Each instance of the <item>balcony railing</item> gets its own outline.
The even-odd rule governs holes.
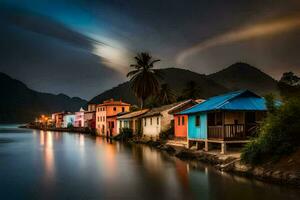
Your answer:
[[[214,126],[208,126],[208,138],[211,139],[232,140],[243,140],[248,139],[249,134],[248,136],[246,129],[245,128],[245,124],[224,124],[226,125]]]

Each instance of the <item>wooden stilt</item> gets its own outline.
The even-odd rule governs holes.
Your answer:
[[[222,143],[221,144],[221,154],[226,154],[226,143],[224,142]]]
[[[207,140],[205,140],[205,144],[204,151],[209,151],[209,145]]]

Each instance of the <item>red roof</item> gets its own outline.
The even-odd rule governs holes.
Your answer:
[[[103,104],[98,104],[97,107],[102,106],[130,106],[130,104],[120,101],[122,100],[116,101],[113,99],[109,99],[111,100],[107,100],[102,103]]]

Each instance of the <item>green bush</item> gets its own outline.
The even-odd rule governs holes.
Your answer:
[[[300,110],[300,99],[295,99],[288,100],[279,108],[269,114],[260,128],[258,137],[253,139],[251,142],[246,145],[242,152],[241,159],[246,163],[254,164],[258,164],[262,163],[267,160],[280,158],[282,155],[286,155],[292,153],[296,148],[300,146],[300,116],[299,118]]]

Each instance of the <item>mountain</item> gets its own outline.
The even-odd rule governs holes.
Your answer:
[[[191,81],[195,81],[198,86],[201,93],[201,98],[207,98],[211,96],[216,95],[228,91],[228,89],[210,79],[205,75],[199,74],[185,69],[175,68],[167,68],[165,69],[161,69],[157,70],[163,75],[162,83],[167,83],[174,91],[178,95],[180,95],[188,82]],[[110,98],[121,99],[126,102],[133,103],[131,104],[136,104],[136,98],[131,90],[129,82],[125,82],[111,89],[106,91],[99,95],[93,98],[90,102],[93,103],[99,103]]]
[[[47,93],[43,93],[35,91],[30,89],[23,83],[17,80],[13,79],[7,75],[0,72],[0,87],[1,91],[0,106],[0,122],[5,123],[28,122],[33,120],[37,116],[41,114],[48,114],[64,110],[71,111],[76,111],[80,109],[80,107],[86,104],[85,100],[75,97],[71,98],[63,94],[55,95]]]
[[[173,68],[159,69],[160,72],[163,73],[164,79],[162,82],[168,83],[173,90],[179,95],[185,87],[188,82],[192,80],[196,82],[200,90],[201,94],[200,98],[206,98],[226,92],[241,89],[248,89],[253,91],[261,95],[263,95],[271,92],[276,94],[278,92],[277,85],[277,81],[265,73],[254,67],[248,64],[244,63],[236,63],[218,72],[208,75],[199,74],[185,69]],[[119,99],[133,104],[137,104],[136,99],[130,88],[129,82],[125,82],[111,89],[106,91],[95,97],[89,102],[94,103],[99,103],[110,98]]]
[[[248,64],[239,62],[241,63],[236,63],[220,71],[210,75],[208,77],[218,83],[226,87],[231,90],[248,89],[253,91],[261,95],[269,93],[277,93],[278,90],[277,85],[277,81],[265,73],[254,67]]]

